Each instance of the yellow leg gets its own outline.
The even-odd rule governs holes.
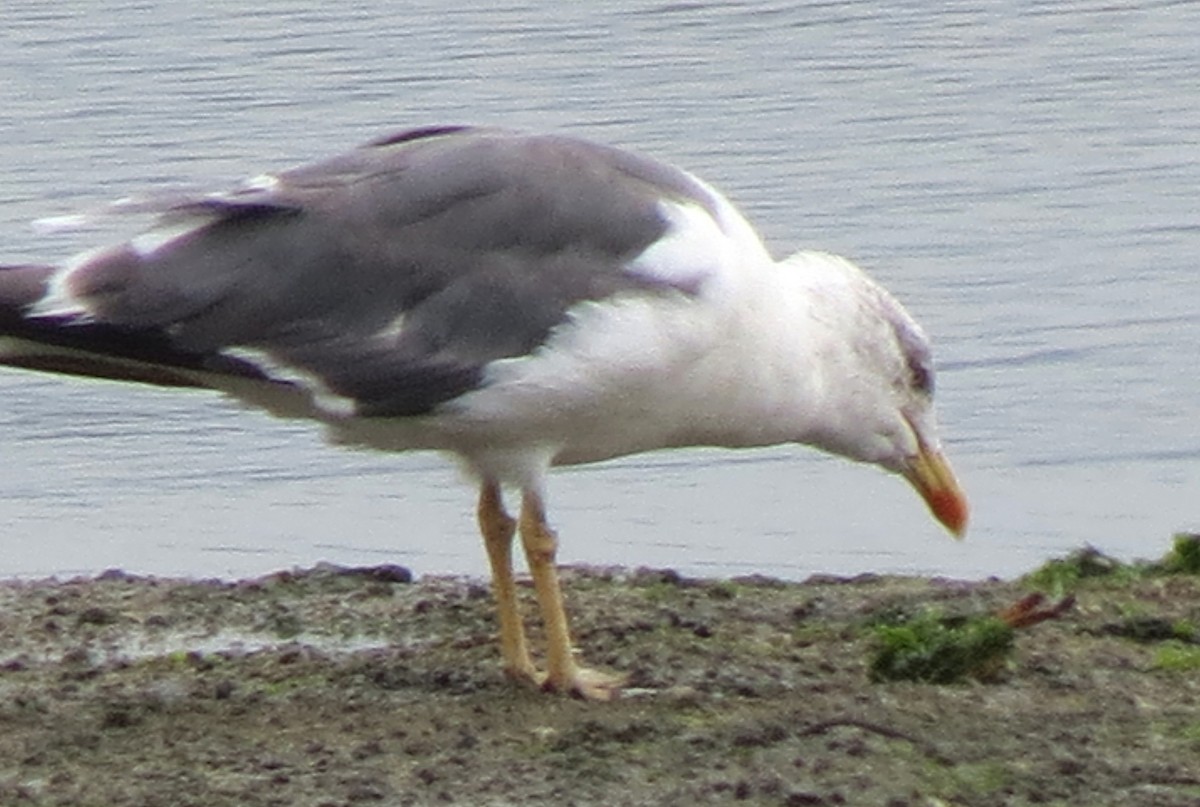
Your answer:
[[[511,677],[541,686],[545,677],[538,672],[529,654],[518,604],[511,559],[511,547],[516,523],[504,510],[499,484],[486,480],[481,488],[477,512],[477,517],[492,571],[492,584],[498,612],[501,648],[505,672]]]
[[[543,688],[596,700],[608,700],[618,693],[624,680],[581,667],[576,661],[572,649],[566,615],[556,569],[557,536],[546,522],[544,505],[538,492],[526,489],[523,493],[520,521],[520,533],[545,628],[547,647],[547,677]]]

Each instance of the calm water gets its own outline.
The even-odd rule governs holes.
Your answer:
[[[867,266],[909,305],[936,339],[945,441],[976,509],[969,541],[955,545],[936,528],[906,485],[877,472],[797,450],[662,453],[557,474],[550,491],[565,561],[669,566],[704,575],[893,571],[973,576],[1014,575],[1086,541],[1124,557],[1159,555],[1173,531],[1200,528],[1200,103],[1200,3],[963,2],[606,3],[494,3],[482,11],[440,2],[243,3],[5,0],[0,33],[0,259],[61,259],[89,241],[34,233],[27,222],[164,183],[223,184],[338,150],[393,128],[431,122],[484,122],[575,131],[681,163],[728,191],[781,253],[807,245],[843,252]],[[0,575],[71,574],[118,566],[141,572],[233,576],[316,562],[405,563],[420,573],[485,573],[472,519],[473,493],[439,456],[386,456],[330,450],[310,430],[246,412],[219,398],[0,372]]]

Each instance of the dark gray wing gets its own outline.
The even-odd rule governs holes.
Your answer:
[[[712,207],[708,192],[685,173],[634,155],[571,138],[462,127],[442,127],[400,133],[328,160],[261,179],[233,192],[173,203],[150,233],[81,261],[66,278],[67,291],[95,322],[160,334],[182,353],[209,355],[238,345],[263,351],[275,363],[315,378],[330,392],[353,400],[360,415],[419,414],[478,385],[488,362],[532,352],[575,304],[624,292],[690,291],[624,268],[667,230],[661,199],[685,200]]]

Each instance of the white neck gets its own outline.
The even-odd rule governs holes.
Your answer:
[[[753,282],[741,289],[729,324],[734,330],[685,377],[684,387],[676,396],[691,402],[692,412],[680,422],[693,422],[693,428],[678,436],[677,444],[700,442],[732,448],[793,443],[822,444],[827,424],[836,420],[837,401],[832,398],[828,381],[834,364],[845,358],[847,347],[838,325],[853,315],[848,280],[857,280],[858,272],[836,257],[811,254],[804,257],[811,266],[797,266],[798,258],[762,267]]]

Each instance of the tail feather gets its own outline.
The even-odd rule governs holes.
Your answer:
[[[56,267],[36,265],[0,266],[0,365],[53,373],[144,383],[172,387],[207,387],[203,376],[215,374],[253,380],[271,381],[258,367],[243,360],[217,353],[200,353],[178,349],[162,329],[118,327],[76,316],[30,316],[29,311],[47,292]]]

